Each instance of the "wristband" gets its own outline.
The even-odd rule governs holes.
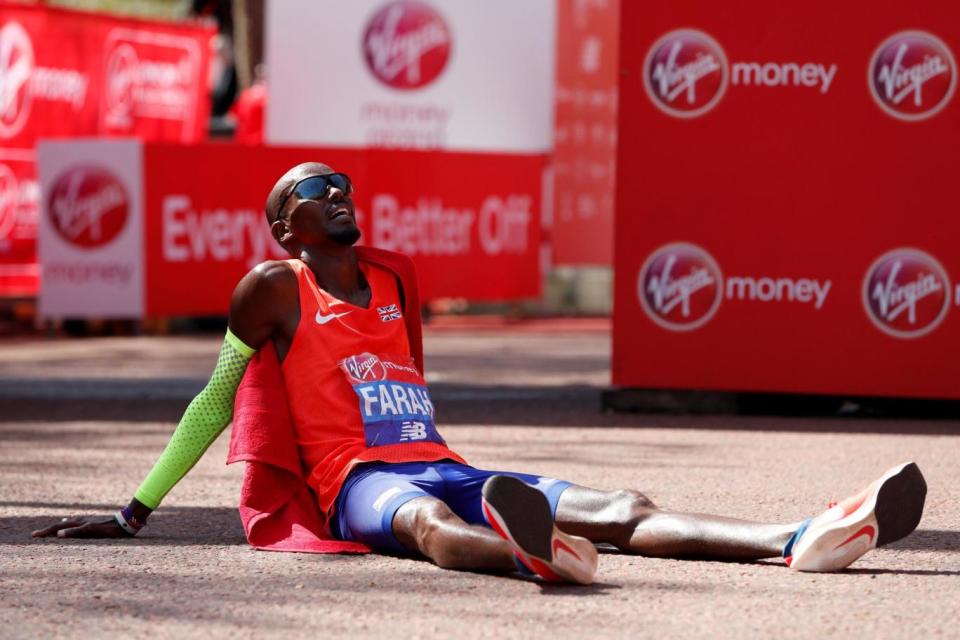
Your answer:
[[[146,525],[135,518],[128,506],[123,509],[118,511],[113,515],[116,522],[125,532],[131,536],[134,536]]]

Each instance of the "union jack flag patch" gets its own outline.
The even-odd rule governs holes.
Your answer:
[[[397,304],[386,305],[388,306],[377,307],[378,313],[382,322],[388,322],[400,319],[402,316]]]

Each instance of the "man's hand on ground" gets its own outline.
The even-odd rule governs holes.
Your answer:
[[[71,519],[65,518],[58,523],[43,529],[32,531],[32,537],[48,537],[55,536],[61,538],[114,538],[131,537],[125,530],[121,528],[113,518],[99,521],[88,521],[80,519]]]

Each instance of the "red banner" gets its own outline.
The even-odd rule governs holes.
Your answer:
[[[29,297],[36,295],[39,269],[36,259],[37,218],[39,189],[37,183],[35,153],[33,149],[0,148],[0,296]]]
[[[617,54],[620,0],[559,0],[557,7],[556,109],[555,120],[553,228],[551,234],[554,264],[607,265],[612,264],[617,116]]]
[[[265,199],[276,180],[290,167],[303,161],[320,160],[350,175],[356,187],[354,198],[363,235],[361,242],[406,253],[417,261],[423,298],[462,297],[474,300],[503,300],[539,296],[540,196],[544,156],[526,156],[373,150],[324,150],[300,148],[257,148],[215,144],[194,146],[146,145],[144,151],[146,278],[146,315],[195,315],[225,313],[233,287],[248,270],[265,259],[289,258],[271,237],[263,210]]]
[[[3,148],[0,158],[0,295],[36,295],[37,281],[35,237],[36,203],[35,167],[31,156],[39,137],[108,136],[136,136],[151,140],[193,142],[205,139],[209,108],[207,81],[211,29],[196,26],[122,19],[100,14],[0,3],[0,144]]]
[[[960,142],[960,101],[955,94],[960,46],[960,11],[955,3],[896,4],[809,2],[791,9],[758,0],[731,5],[699,0],[683,3],[622,3],[621,71],[616,240],[613,381],[617,386],[960,398],[960,362],[955,355],[960,339],[960,254],[956,249],[960,188],[953,159]]]

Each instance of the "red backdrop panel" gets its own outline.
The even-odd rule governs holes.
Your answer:
[[[417,261],[423,297],[463,297],[475,300],[512,299],[539,296],[540,196],[544,157],[373,150],[322,150],[302,148],[261,148],[214,144],[193,146],[145,145],[145,223],[147,283],[146,305],[147,315],[192,315],[225,313],[233,287],[248,270],[263,260],[288,258],[271,238],[262,208],[267,195],[278,177],[295,164],[318,159],[350,175],[356,187],[354,197],[364,243],[405,252]]]
[[[956,3],[832,2],[817,0],[789,5],[756,1],[722,5],[705,0],[681,3],[622,3],[621,68],[616,234],[613,383],[620,386],[939,397],[960,397],[960,309],[957,305],[960,182],[956,178],[955,151],[960,143],[960,100],[952,93],[958,74],[955,55],[960,49],[960,8]]]
[[[0,2],[0,96],[0,218],[0,296],[35,296],[39,283],[36,253],[37,188],[34,149],[38,138],[104,135],[135,136],[148,140],[193,142],[205,139],[210,107],[207,92],[210,28],[121,18],[100,14]]]
[[[554,195],[552,239],[554,264],[612,265],[616,134],[618,29],[620,0],[595,0],[591,2],[576,0],[559,0],[557,10],[557,34],[555,140],[553,159],[554,179]]]
[[[36,259],[37,217],[39,188],[37,183],[35,155],[32,148],[28,149],[0,148],[0,296],[30,297],[36,294],[39,275],[39,268]]]

